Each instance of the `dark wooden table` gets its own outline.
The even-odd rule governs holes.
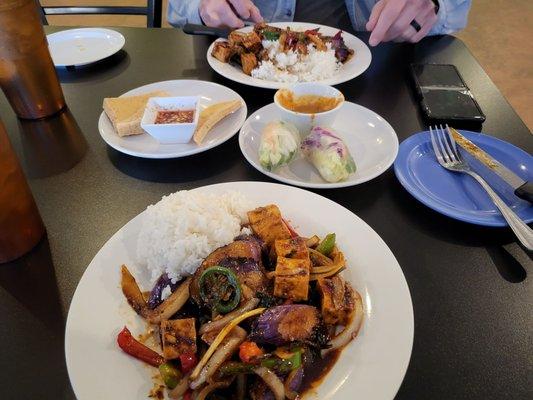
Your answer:
[[[64,360],[64,324],[73,293],[86,267],[103,244],[127,221],[169,192],[220,182],[247,180],[270,180],[249,166],[240,153],[236,137],[220,147],[199,155],[177,160],[147,160],[123,155],[108,147],[99,136],[97,125],[103,98],[155,81],[186,78],[219,82],[238,91],[247,101],[250,113],[272,101],[273,91],[242,86],[221,78],[209,68],[205,59],[209,38],[189,37],[176,30],[119,28],[126,38],[125,50],[103,62],[73,71],[62,71],[60,76],[71,114],[43,125],[18,122],[4,98],[0,98],[0,112],[27,175],[49,234],[30,254],[15,262],[0,266],[0,399],[73,399],[74,395],[70,386]],[[404,191],[390,169],[380,177],[356,187],[318,192],[353,211],[368,223],[387,243],[402,267],[411,291],[415,317],[415,339],[410,365],[397,399],[531,399],[533,295],[531,258],[518,246],[511,230],[484,228],[455,221],[426,208]],[[482,131],[508,141],[531,153],[533,149],[533,136],[460,40],[446,36],[426,39],[418,45],[386,44],[372,50],[373,64],[362,76],[339,86],[347,99],[374,110],[390,122],[401,140],[424,128],[407,77],[407,67],[410,62],[442,62],[456,64],[488,117]],[[63,131],[62,123],[69,127],[69,135]],[[71,117],[75,118],[80,129],[78,133]],[[46,28],[51,33],[59,28]]]

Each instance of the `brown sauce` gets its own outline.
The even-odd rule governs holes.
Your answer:
[[[292,91],[285,89],[281,89],[278,93],[277,98],[280,104],[287,109],[296,112],[310,114],[314,114],[329,111],[336,107],[344,100],[342,96],[332,97],[313,95],[308,95],[296,96]]]
[[[320,385],[326,376],[338,360],[342,349],[336,349],[338,350],[333,350],[328,353],[322,358],[314,359],[312,363],[307,365],[304,369],[304,378],[299,392],[302,396],[307,392],[312,390]]]
[[[194,120],[194,110],[164,110],[159,112],[158,110],[154,124],[164,124],[185,123],[192,123]]]

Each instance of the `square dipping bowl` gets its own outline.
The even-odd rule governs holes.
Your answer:
[[[188,143],[191,139],[197,127],[200,110],[199,107],[199,96],[182,96],[180,97],[154,97],[149,99],[141,122],[141,127],[161,144],[171,144]],[[158,111],[177,111],[180,110],[194,110],[194,118],[192,123],[179,123],[155,124]]]

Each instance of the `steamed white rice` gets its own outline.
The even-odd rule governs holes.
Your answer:
[[[219,195],[203,193],[192,191],[180,191],[164,197],[157,203],[148,207],[145,214],[137,245],[137,259],[140,266],[145,268],[150,272],[152,285],[165,271],[174,282],[182,277],[190,275],[194,273],[203,259],[217,248],[233,241],[234,237],[241,233],[241,224],[248,222],[246,213],[252,208],[247,198],[239,192],[229,192]]]
[[[264,40],[262,42],[263,47],[268,50],[268,60],[261,61],[258,67],[251,71],[251,76],[259,79],[282,82],[292,83],[306,81],[312,81],[323,80],[331,77],[337,73],[342,64],[336,58],[330,43],[326,43],[327,51],[319,51],[311,44],[308,45],[308,55],[303,55],[291,50],[284,52],[280,50],[280,45],[278,40],[274,41]]]

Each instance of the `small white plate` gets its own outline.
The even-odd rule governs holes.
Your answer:
[[[392,400],[400,386],[408,365],[412,348],[414,328],[413,308],[408,286],[399,264],[390,250],[376,232],[357,216],[337,203],[311,192],[285,185],[257,182],[232,182],[193,189],[206,193],[223,193],[231,190],[240,192],[250,199],[254,207],[269,204],[277,204],[284,215],[302,235],[336,233],[338,244],[345,254],[348,268],[342,274],[362,296],[364,307],[364,317],[362,327],[357,337],[342,352],[339,359],[320,385],[303,396],[307,400],[350,400],[355,398],[367,400]],[[138,235],[147,213],[143,212],[125,225],[103,246],[88,266],[79,283],[71,302],[66,324],[65,341],[66,364],[73,389],[78,400],[113,399],[144,400],[153,385],[151,377],[155,370],[123,353],[116,343],[116,335],[126,325],[134,335],[144,332],[147,324],[128,305],[120,289],[120,264],[126,264],[139,281],[140,285],[146,287],[147,282],[140,279],[143,275],[135,260]]]
[[[338,73],[331,78],[318,81],[317,82],[329,85],[336,85],[350,80],[363,73],[369,67],[372,58],[371,53],[367,45],[355,36],[343,31],[342,35],[347,46],[355,51],[354,56],[348,61],[342,65]],[[224,63],[218,60],[211,55],[215,42],[212,43],[207,52],[207,60],[210,66],[218,73],[228,79],[247,85],[264,88],[277,89],[291,85],[289,83],[270,81],[254,78],[242,72],[242,69],[229,63]],[[320,33],[325,35],[334,36],[340,29],[312,23],[294,22],[279,22],[277,23],[268,23],[272,26],[282,28],[290,27],[293,31],[304,31],[310,29],[320,28]],[[250,26],[237,30],[240,32],[251,32],[254,28]]]
[[[65,30],[47,35],[50,52],[55,66],[57,67],[74,66],[81,66],[102,60],[118,52],[125,45],[125,39],[122,34],[113,30],[101,28],[80,28],[76,29]]]
[[[100,134],[106,143],[118,151],[131,155],[146,158],[178,158],[203,152],[221,144],[228,140],[236,134],[246,119],[247,111],[246,103],[238,93],[224,86],[211,82],[195,80],[170,80],[146,85],[126,92],[121,96],[133,96],[155,91],[166,91],[171,96],[200,96],[200,111],[217,102],[240,99],[243,105],[236,111],[214,126],[204,139],[201,145],[197,145],[193,141],[183,144],[162,144],[147,133],[136,135],[121,137],[116,133],[110,120],[104,112],[100,115],[98,126]]]
[[[398,152],[398,139],[394,130],[387,121],[377,114],[366,108],[350,102],[345,102],[341,108],[331,128],[345,143],[355,161],[357,169],[355,173],[351,174],[345,182],[329,183],[323,179],[313,165],[300,154],[288,165],[272,171],[263,168],[259,162],[258,152],[262,130],[266,124],[272,120],[281,119],[281,113],[274,103],[266,106],[253,113],[246,121],[241,129],[239,137],[239,145],[244,156],[251,165],[264,174],[276,180],[293,185],[317,189],[328,189],[352,186],[368,181],[378,176],[388,169],[394,161]]]

